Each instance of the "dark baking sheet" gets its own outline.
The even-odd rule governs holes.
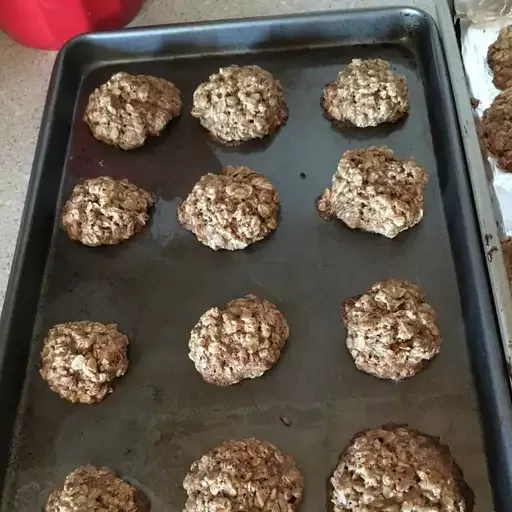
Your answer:
[[[424,13],[409,9],[387,9],[130,30],[78,37],[60,52],[52,79],[15,260],[0,327],[0,470],[5,477],[1,511],[40,511],[50,490],[78,465],[88,463],[107,465],[140,485],[152,499],[154,512],[181,510],[185,499],[181,484],[189,465],[208,449],[227,439],[252,436],[272,441],[295,458],[305,477],[306,492],[302,510],[310,512],[327,508],[326,483],[346,442],[359,430],[390,422],[406,422],[447,442],[476,494],[477,512],[492,511],[491,481],[497,512],[508,512],[512,485],[511,411],[506,376],[486,277],[445,63],[435,23]],[[435,309],[445,342],[439,357],[421,374],[398,385],[357,372],[344,345],[345,332],[338,315],[342,299],[362,292],[375,281],[393,276],[410,278],[421,286]],[[414,156],[429,172],[424,221],[395,240],[345,229],[340,223],[323,221],[315,212],[314,200],[328,184],[344,149],[386,144],[402,156]],[[188,333],[204,310],[248,293],[255,293],[276,303],[291,324],[291,337],[277,366],[262,377],[224,390],[205,384],[188,358]],[[282,209],[278,229],[268,240],[234,253],[210,251],[177,225],[175,209],[203,173],[218,171],[224,165],[248,165],[269,177],[280,193]],[[213,144],[189,114],[193,89],[220,65],[256,63],[273,72],[283,83],[290,112],[288,124],[271,140],[228,149]],[[130,369],[109,398],[96,406],[70,405],[49,390],[38,374],[39,354],[45,332],[55,323],[81,319],[116,322],[130,338]],[[185,100],[183,115],[161,136],[137,151],[126,152],[105,146],[91,136],[81,117],[88,94],[117,70],[163,76],[176,82]],[[102,175],[129,179],[159,197],[147,229],[131,241],[115,247],[90,249],[70,241],[54,222],[63,199],[80,180]],[[382,57],[408,78],[411,112],[405,123],[376,129],[336,131],[322,116],[319,100],[322,88],[352,58]]]

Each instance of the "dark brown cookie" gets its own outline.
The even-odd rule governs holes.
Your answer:
[[[507,273],[509,279],[512,283],[512,237],[509,237],[501,241],[502,249],[503,254]]]
[[[512,87],[499,94],[494,100],[490,107],[485,110],[479,128],[479,132],[481,140],[484,145],[491,154],[497,158],[498,164],[502,170],[508,171],[512,171]]]
[[[504,90],[512,86],[512,25],[506,27],[501,30],[496,41],[489,46],[487,57],[488,64],[493,73],[493,84],[499,89]]]

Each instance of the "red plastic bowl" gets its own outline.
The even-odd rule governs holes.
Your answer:
[[[145,0],[0,0],[0,29],[17,42],[30,47],[49,50],[57,50],[72,37],[85,32],[120,28],[127,24],[138,12]]]

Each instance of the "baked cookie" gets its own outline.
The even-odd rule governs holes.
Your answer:
[[[358,369],[379,378],[399,381],[413,376],[421,370],[425,364],[439,353],[442,341],[436,322],[436,314],[432,307],[424,301],[424,296],[418,287],[404,279],[390,279],[373,285],[365,294],[345,301],[341,308],[342,319],[347,329],[347,347]]]
[[[504,258],[506,270],[509,279],[512,283],[512,237],[509,237],[501,241],[502,250]]]
[[[382,123],[392,123],[396,122],[406,115],[409,109],[407,84],[405,77],[389,70],[389,62],[379,59],[354,59],[344,70],[339,73],[337,79],[326,86],[323,91],[322,104],[327,118],[342,125],[364,128],[369,127],[374,127]]]
[[[88,180],[74,187],[71,197],[64,205],[61,217],[61,224],[71,238],[89,246],[114,245],[131,238],[143,228],[149,218],[148,211],[153,203],[150,194],[125,179],[121,180],[116,180],[110,177],[104,176]]]
[[[230,301],[224,309],[212,308],[203,314],[191,332],[189,343],[189,356],[198,371],[206,382],[219,386],[230,386],[243,380],[259,377],[276,363],[289,336],[289,327],[282,313],[272,303],[251,294],[246,297]]]
[[[428,178],[426,171],[413,159],[399,159],[395,157],[393,151],[384,147],[371,147],[366,149],[349,150],[344,153],[333,177],[331,189],[326,189],[316,203],[318,213],[325,219],[339,218],[349,227],[380,234],[392,239],[401,232],[416,225],[423,218],[424,191]]]
[[[497,158],[499,167],[505,171],[512,171],[512,87],[499,94],[494,100],[490,107],[485,110],[479,127],[480,138],[484,145],[491,154]]]
[[[474,505],[474,494],[463,478],[463,473],[453,458],[448,447],[440,443],[437,437],[430,436],[402,425],[386,425],[376,429],[366,430],[359,433],[354,437],[342,455],[331,479],[333,488],[331,500],[334,506],[334,512],[428,512],[472,512]]]
[[[149,512],[151,507],[148,499],[143,493],[133,486],[117,477],[113,471],[107,468],[88,465],[76,469],[66,477],[63,487],[55,490],[51,493],[45,508],[45,512]]]
[[[235,167],[228,166],[223,168],[220,174],[207,174],[201,177],[185,200],[178,208],[178,219],[182,227],[194,233],[200,242],[213,249],[237,250],[263,239],[276,228],[279,208],[279,197],[273,186],[266,177],[246,167],[239,166]]]
[[[89,404],[101,402],[107,395],[113,391],[112,383],[115,379],[124,375],[128,368],[127,347],[129,343],[128,337],[119,332],[116,324],[104,324],[88,321],[79,321],[55,325],[47,334],[41,354],[41,376],[48,384],[51,390],[57,393],[63,398],[71,402]]]
[[[93,91],[89,98],[83,118],[95,138],[107,144],[128,150],[140,147],[144,144],[148,136],[160,134],[170,120],[177,117],[181,114],[182,104],[180,91],[173,83],[161,78],[145,75],[134,75],[124,72],[120,72],[113,75],[110,80]]]
[[[210,76],[208,81],[200,84],[194,93],[192,115],[200,120],[201,124],[212,136],[215,140],[228,145],[235,145],[254,139],[261,139],[274,133],[287,121],[288,113],[281,84],[271,73],[257,66],[232,66],[220,68],[218,72]]]
[[[488,64],[493,73],[493,82],[496,87],[503,90],[512,86],[512,25],[500,30],[497,40],[489,46],[487,56]]]
[[[304,481],[292,458],[284,454],[275,446],[267,442],[250,438],[225,442],[193,463],[184,481],[183,486],[188,496],[184,512],[242,511],[294,512],[298,510],[303,495]]]

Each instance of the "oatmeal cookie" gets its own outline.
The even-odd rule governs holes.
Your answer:
[[[491,154],[497,158],[499,167],[505,171],[512,171],[512,87],[499,94],[494,100],[490,107],[485,110],[479,127],[480,138],[484,145]]]
[[[257,66],[233,66],[220,68],[218,72],[210,76],[208,81],[200,84],[194,93],[192,115],[200,120],[202,126],[208,130],[215,140],[230,145],[236,145],[249,140],[263,138],[276,132],[280,126],[286,123],[288,113],[281,84],[271,73]]]
[[[407,84],[405,77],[389,70],[389,62],[379,59],[353,59],[346,69],[339,73],[337,79],[326,86],[323,91],[322,104],[327,118],[342,125],[353,126],[363,128],[376,126],[382,123],[392,123],[396,122],[406,115],[409,109]]]
[[[183,484],[188,496],[184,512],[242,511],[293,512],[298,510],[303,495],[304,481],[292,458],[284,454],[275,446],[267,442],[251,438],[247,439],[227,441],[211,451],[192,464]]]
[[[432,307],[424,301],[424,296],[418,287],[404,279],[390,279],[375,284],[362,296],[346,300],[341,307],[342,317],[347,329],[347,347],[358,369],[379,378],[398,381],[411,377],[420,371],[428,361],[432,359],[439,353],[442,341],[436,322],[436,314]]]
[[[344,153],[333,177],[331,189],[326,189],[316,203],[318,213],[325,219],[337,218],[343,221],[348,227],[381,234],[392,239],[401,232],[416,225],[423,218],[424,189],[428,181],[428,176],[424,169],[413,159],[402,160],[395,157],[392,149],[371,147],[366,149],[349,150]]]
[[[493,73],[493,84],[499,89],[504,90],[512,86],[512,25],[506,27],[501,30],[496,41],[489,46],[487,56],[488,64]]]
[[[79,321],[55,325],[47,334],[41,354],[42,365],[40,373],[51,389],[69,402],[90,404],[101,402],[107,395],[113,391],[112,383],[115,379],[124,375],[128,368],[127,347],[129,343],[128,337],[119,332],[116,324],[104,324],[88,321]]]
[[[149,500],[143,493],[133,486],[117,477],[113,471],[107,468],[88,465],[76,469],[66,477],[63,487],[55,490],[51,493],[45,508],[45,512],[149,512],[150,508]]]
[[[289,327],[282,313],[271,303],[252,295],[230,301],[223,310],[215,307],[204,313],[191,332],[189,343],[189,356],[198,371],[206,382],[219,386],[229,386],[237,383],[244,379],[259,377],[276,363],[289,336]]]
[[[273,186],[266,177],[257,173],[246,167],[239,166],[235,167],[229,166],[223,168],[220,174],[209,174],[202,176],[189,195],[178,208],[178,218],[182,227],[194,233],[200,242],[213,249],[237,250],[263,239],[276,228],[279,208],[279,197]]]
[[[114,245],[131,238],[143,228],[149,218],[148,211],[153,202],[149,193],[139,188],[125,179],[121,180],[116,180],[110,177],[105,176],[88,180],[74,187],[71,197],[64,205],[61,217],[61,224],[71,238],[89,246]]]
[[[177,117],[181,114],[182,104],[180,91],[173,83],[161,78],[145,75],[134,75],[124,72],[119,72],[111,77],[109,81],[99,87],[90,95],[83,119],[87,124],[95,138],[107,144],[128,150],[140,147],[144,144],[148,136],[160,134],[170,120]]]
[[[472,512],[474,505],[474,494],[463,478],[463,473],[453,458],[448,447],[440,443],[438,438],[427,435],[403,425],[386,425],[376,429],[367,430],[357,434],[343,453],[331,479],[333,490],[331,500],[334,506],[334,512],[414,512]]]
[[[509,237],[501,241],[502,250],[504,258],[506,270],[509,279],[512,283],[512,237]]]

